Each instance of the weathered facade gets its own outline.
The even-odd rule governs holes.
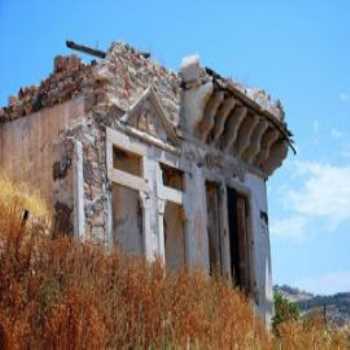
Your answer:
[[[284,120],[284,113],[280,103],[273,103],[263,91],[247,89],[201,66],[197,57],[184,58],[179,74],[168,71],[127,45],[113,44],[103,60],[84,65],[76,56],[56,57],[53,73],[37,87],[21,89],[18,96],[10,98],[10,105],[0,110],[0,169],[16,180],[25,181],[40,191],[52,210],[54,230],[68,232],[82,239],[92,239],[110,246],[116,244],[130,254],[143,254],[150,260],[159,255],[168,270],[175,271],[185,265],[202,268],[211,274],[220,273],[249,293],[263,317],[269,321],[272,309],[272,293],[270,247],[267,209],[266,180],[282,163],[291,145],[291,137]]]

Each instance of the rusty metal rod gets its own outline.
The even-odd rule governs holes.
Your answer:
[[[66,44],[66,46],[71,49],[83,52],[87,54],[101,58],[105,58],[106,57],[106,53],[103,51],[95,49],[89,47],[84,45],[80,45],[72,41],[68,41],[67,39]]]

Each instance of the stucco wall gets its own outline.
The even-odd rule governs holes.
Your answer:
[[[64,210],[66,214],[72,210],[73,193],[72,160],[73,149],[71,144],[63,136],[64,132],[80,119],[84,117],[84,99],[77,99],[45,109],[22,118],[0,124],[0,171],[14,181],[27,183],[29,188],[38,192],[47,203],[50,210],[54,213],[58,201],[58,210]],[[62,208],[63,203],[68,204],[69,208]]]
[[[251,200],[252,228],[254,244],[253,247],[253,253],[255,272],[256,288],[258,292],[257,299],[258,309],[262,317],[264,317],[267,324],[270,324],[272,315],[273,305],[272,280],[271,261],[271,256],[270,239],[268,225],[268,212],[267,203],[266,184],[264,180],[252,174],[248,174],[246,178],[246,184],[251,190]]]

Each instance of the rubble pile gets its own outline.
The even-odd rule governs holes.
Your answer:
[[[169,114],[169,119],[177,125],[178,119],[180,92],[180,81],[177,74],[166,69],[157,63],[151,60],[143,53],[138,51],[126,44],[120,43],[113,43],[107,53],[107,58],[98,62],[94,61],[90,64],[85,64],[75,55],[54,57],[54,72],[38,86],[25,87],[20,89],[17,96],[10,96],[8,106],[0,108],[0,123],[22,117],[46,107],[50,107],[68,100],[81,94],[93,96],[92,104],[109,105],[113,104],[125,111],[135,102],[140,94],[151,84],[162,98],[163,105]]]
[[[43,80],[39,86],[33,86],[20,88],[17,96],[11,96],[9,99],[9,105],[0,109],[0,123],[4,122],[25,116],[46,107],[50,107],[68,100],[80,94],[85,83],[91,80],[91,73],[94,63],[90,64],[83,63],[80,58],[74,55],[68,56],[56,56],[54,60],[54,70],[47,79]]]

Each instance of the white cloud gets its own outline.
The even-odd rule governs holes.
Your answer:
[[[276,235],[274,236],[289,237],[298,240],[302,240],[305,234],[306,230],[307,220],[302,216],[298,215],[294,215],[286,218],[277,219],[273,219],[271,223],[270,230],[271,234]]]
[[[315,232],[315,227],[323,226],[323,231],[333,232],[337,229],[338,225],[346,222],[350,222],[350,167],[341,167],[314,162],[298,161],[294,163],[291,180],[302,180],[302,184],[297,187],[293,186],[284,189],[283,199],[284,209],[290,214],[286,218],[271,219],[271,234],[287,237],[293,237],[299,239],[304,235],[311,231]]]
[[[350,100],[350,94],[346,92],[342,92],[339,94],[339,98],[342,102],[346,102]]]
[[[300,189],[291,189],[287,194],[288,199],[291,203],[292,209],[297,213],[310,218],[321,217],[325,218],[331,223],[337,224],[350,219],[350,167],[338,167],[326,164],[311,162],[296,162],[297,173],[305,175],[305,181],[303,185]]]
[[[317,294],[332,294],[340,292],[350,292],[350,271],[339,271],[337,272],[329,273],[316,277],[312,277],[299,280],[292,283],[302,289]]]
[[[334,127],[331,131],[331,136],[336,139],[338,139],[342,137],[343,136],[343,132],[342,132],[339,130],[335,128]]]

